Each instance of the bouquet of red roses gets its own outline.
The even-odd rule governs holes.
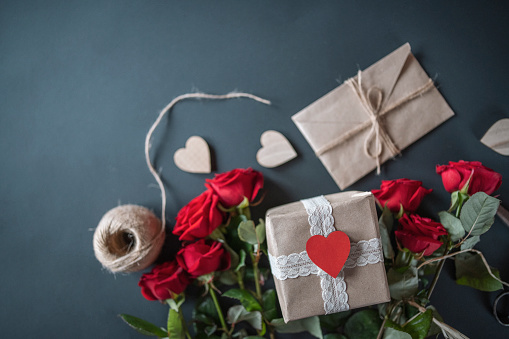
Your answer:
[[[436,167],[436,172],[441,175],[444,187],[452,195],[449,210],[438,212],[439,222],[421,216],[415,213],[423,198],[433,190],[422,188],[422,181],[403,179],[383,181],[380,189],[372,190],[382,210],[382,214],[379,221],[391,298],[391,302],[378,308],[383,321],[378,337],[403,338],[424,338],[441,333],[447,338],[467,338],[463,334],[445,324],[435,308],[428,304],[446,258],[455,258],[456,282],[484,291],[495,291],[508,284],[500,280],[498,271],[488,265],[481,252],[473,248],[483,234],[492,226],[500,201],[490,195],[501,185],[501,175],[477,162],[458,161]],[[394,228],[394,240],[390,235]],[[433,276],[432,281],[428,280],[427,276]]]
[[[143,274],[139,282],[143,296],[149,300],[159,300],[170,305],[167,328],[162,328],[131,315],[121,314],[122,319],[141,333],[166,338],[191,338],[180,306],[184,303],[186,287],[193,282],[204,287],[206,296],[197,304],[193,317],[196,337],[215,338],[218,331],[223,338],[247,337],[246,329],[235,329],[237,323],[244,321],[251,325],[259,335],[264,335],[268,328],[273,333],[272,320],[276,318],[276,299],[275,290],[271,289],[262,294],[261,287],[269,272],[258,267],[262,253],[266,253],[264,221],[260,219],[257,225],[251,218],[250,206],[256,205],[255,199],[264,183],[262,173],[249,169],[236,169],[205,181],[207,190],[192,200],[179,211],[173,231],[183,243],[174,260],[155,266],[150,273]],[[231,288],[221,296],[236,299],[242,304],[230,307],[225,317],[219,305],[217,283],[227,285],[238,285],[239,288]],[[245,287],[245,280],[253,281],[255,290],[251,291]]]
[[[168,325],[163,328],[133,316],[122,314],[122,319],[141,333],[162,338],[191,338],[190,332],[181,310],[187,286],[192,283],[203,286],[205,293],[195,305],[192,322],[196,338],[263,338],[266,334],[273,338],[276,332],[289,333],[307,331],[317,338],[333,339],[362,338],[423,338],[441,333],[447,338],[467,338],[462,333],[445,324],[435,308],[428,303],[447,257],[455,259],[457,283],[486,291],[495,291],[508,284],[500,280],[498,271],[489,266],[481,252],[473,248],[480,238],[492,225],[500,201],[491,196],[501,183],[501,175],[477,162],[460,161],[437,167],[436,172],[442,176],[444,187],[451,195],[450,209],[439,212],[437,221],[418,215],[416,211],[422,200],[433,190],[424,188],[421,181],[405,179],[383,181],[380,189],[372,190],[382,211],[379,222],[391,299],[389,303],[355,312],[350,311],[293,321],[285,324],[276,305],[276,293],[274,289],[261,290],[270,271],[258,265],[262,256],[267,254],[265,240],[265,225],[263,220],[253,222],[250,209],[263,186],[263,174],[251,169],[236,169],[205,181],[206,190],[181,209],[177,216],[173,232],[183,243],[174,260],[154,267],[150,273],[143,274],[139,283],[143,296],[149,300],[158,300],[169,305]],[[218,295],[236,300],[239,304],[230,307],[224,315]],[[229,286],[223,294],[219,292],[225,286]],[[245,325],[237,326],[242,321]]]

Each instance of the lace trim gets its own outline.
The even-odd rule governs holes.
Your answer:
[[[320,268],[319,278],[320,276],[320,283],[322,291],[322,298],[324,302],[324,306],[325,314],[337,313],[338,312],[345,311],[349,309],[348,300],[348,295],[346,292],[346,284],[344,280],[344,270],[341,271],[337,278],[333,278],[322,270]]]
[[[309,199],[301,200],[305,208],[308,215],[308,220],[310,227],[310,232],[312,236],[318,235],[326,236],[337,229],[334,228],[334,219],[332,215],[332,207],[327,199],[323,196],[313,198]]]
[[[285,280],[289,278],[295,278],[312,274],[317,274],[321,270],[310,260],[306,251],[298,253],[293,253],[287,256],[283,255],[274,258],[269,252],[269,260],[273,275],[279,280]],[[380,238],[375,238],[368,240],[362,240],[357,243],[351,243],[351,250],[348,258],[343,268],[353,268],[359,266],[365,266],[368,264],[375,264],[384,260],[382,247]]]

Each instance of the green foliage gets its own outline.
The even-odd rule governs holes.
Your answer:
[[[442,211],[438,213],[440,220],[440,222],[448,232],[451,238],[451,241],[455,242],[461,239],[465,234],[465,229],[464,229],[461,221],[450,213],[446,211]]]
[[[235,324],[244,321],[248,322],[252,327],[258,330],[262,330],[262,314],[258,311],[250,312],[245,309],[243,305],[236,305],[229,308],[227,315],[227,321],[232,324]]]
[[[352,313],[352,311],[348,310],[350,311],[346,311],[342,312],[319,316],[321,327],[324,328],[329,331],[336,331],[345,324],[348,318]]]
[[[239,224],[238,229],[238,235],[241,240],[248,243],[253,245],[258,243],[258,239],[257,239],[255,223],[251,220],[246,220],[248,221],[243,221]]]
[[[373,309],[367,309],[355,313],[350,317],[348,319],[345,325],[344,331],[346,336],[349,338],[363,339],[367,339],[376,338],[382,325],[382,321],[378,315],[377,311]]]
[[[276,293],[274,289],[270,289],[265,291],[262,297],[263,301],[263,314],[266,319],[270,322],[278,316],[277,305],[276,306],[277,298]]]
[[[395,254],[391,243],[390,236],[391,231],[393,226],[394,218],[390,210],[385,206],[379,219],[379,223],[380,235],[381,237],[384,256],[385,258],[390,259],[394,258]]]
[[[169,311],[167,324],[168,332],[168,338],[171,339],[185,339],[186,336],[185,331],[183,325],[183,319],[180,313],[179,312],[174,310],[175,309],[170,309]]]
[[[411,335],[405,332],[389,327],[386,327],[384,331],[383,339],[412,339]]]
[[[503,288],[502,284],[490,275],[480,256],[481,255],[470,253],[462,253],[456,256],[455,264],[456,268],[456,280],[457,284],[462,285],[469,286],[479,290],[489,292],[498,290]],[[498,270],[492,268],[491,271],[499,279],[499,274]]]
[[[120,314],[119,317],[131,327],[140,333],[145,335],[152,336],[156,336],[162,338],[169,336],[166,331],[151,323],[140,318],[126,314]]]
[[[494,221],[494,217],[498,209],[500,202],[499,200],[490,196],[483,192],[478,192],[471,196],[469,200],[464,205],[461,211],[460,219],[466,232],[470,232],[471,236],[478,236],[489,230]]]
[[[391,267],[387,273],[387,276],[391,298],[397,300],[401,300],[412,296],[416,294],[418,290],[418,275],[416,267],[410,267],[402,273],[392,268]]]
[[[472,236],[465,240],[461,245],[460,249],[463,250],[468,249],[472,249],[479,241],[480,243],[480,236]]]
[[[306,318],[285,323],[282,318],[273,319],[271,323],[275,328],[276,331],[280,333],[291,333],[308,332],[315,337],[319,339],[323,339],[323,337],[320,325],[320,319],[316,316]]]
[[[222,294],[224,297],[228,297],[233,298],[239,300],[246,310],[250,312],[253,311],[261,311],[262,309],[261,305],[260,304],[257,300],[250,292],[246,290],[236,289],[231,289]]]

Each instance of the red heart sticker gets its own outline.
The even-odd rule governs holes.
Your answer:
[[[319,235],[315,235],[309,238],[306,244],[306,250],[311,261],[328,274],[334,278],[336,278],[345,264],[350,252],[350,239],[343,231],[333,231],[326,237]]]

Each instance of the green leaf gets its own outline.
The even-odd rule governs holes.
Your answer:
[[[438,213],[440,220],[440,222],[448,232],[450,236],[452,241],[455,242],[461,239],[465,234],[465,229],[464,229],[461,221],[457,218],[451,214],[445,211],[442,211]]]
[[[412,337],[411,335],[407,333],[390,327],[386,327],[384,331],[383,339],[412,339]]]
[[[409,267],[405,272],[401,273],[392,268],[387,272],[387,276],[391,298],[398,300],[405,298],[410,297],[416,294],[418,290],[418,273],[416,267]]]
[[[261,313],[257,311],[251,312],[247,311],[242,305],[236,305],[229,308],[227,315],[227,321],[232,324],[235,324],[239,322],[244,321],[248,322],[251,326],[257,330],[262,330],[262,317]]]
[[[253,244],[258,244],[254,222],[251,220],[246,220],[248,221],[243,221],[239,224],[238,229],[238,235],[241,240],[250,244],[255,245]]]
[[[355,313],[349,318],[345,325],[344,330],[345,335],[349,338],[364,339],[376,338],[379,332],[382,322],[378,315],[377,311],[373,309],[367,309]]]
[[[235,273],[234,274],[232,270],[225,270],[227,271],[218,272],[216,273],[220,282],[223,284],[228,285],[233,285],[237,284],[237,277]]]
[[[263,313],[265,317],[268,321],[272,321],[272,319],[276,318],[278,315],[276,303],[276,293],[274,289],[270,289],[265,291],[262,297],[263,301]]]
[[[249,206],[249,200],[248,198],[244,196],[243,200],[242,201],[239,205],[236,206],[236,208],[240,210],[245,208]]]
[[[433,321],[432,320],[430,328],[427,335],[428,337],[433,336],[435,336],[441,333],[443,333],[442,332],[439,326]],[[432,317],[439,321],[443,321],[443,319],[434,306],[430,305],[426,308],[432,310]]]
[[[339,327],[343,327],[346,322],[348,318],[351,314],[353,312],[349,311],[346,311],[342,312],[325,315],[321,315],[319,316],[321,327],[322,327],[329,331],[337,331]]]
[[[324,336],[324,339],[348,339],[347,337],[341,334],[337,333],[329,333]]]
[[[167,324],[168,330],[168,338],[171,339],[185,339],[185,333],[182,322],[182,319],[180,315],[176,310],[170,309],[169,311]]]
[[[323,337],[318,316],[311,317],[293,321],[290,321],[287,323],[284,322],[283,318],[272,319],[271,323],[275,328],[276,331],[280,333],[296,333],[303,332],[307,331],[316,338],[323,339]]]
[[[241,249],[239,253],[239,262],[236,268],[235,267],[235,272],[237,272],[242,268],[246,266],[245,261],[246,257],[246,253],[245,250]]]
[[[379,224],[380,234],[382,242],[383,253],[385,258],[390,259],[394,258],[394,252],[389,235],[392,229],[394,219],[393,215],[390,210],[385,206],[379,219]]]
[[[403,326],[403,330],[411,335],[412,339],[422,339],[426,338],[431,325],[432,319],[432,310],[427,310],[427,311],[416,316],[408,322]]]
[[[121,319],[125,322],[131,327],[140,333],[145,335],[161,337],[161,338],[169,336],[166,332],[157,326],[149,322],[137,317],[126,314],[120,314]]]
[[[503,288],[502,284],[490,275],[482,259],[478,254],[466,253],[461,253],[455,257],[456,275],[456,280],[457,284],[462,285],[469,286],[482,291],[492,292]],[[499,279],[499,271],[495,269],[491,268],[492,273]]]
[[[479,241],[480,243],[480,236],[473,236],[469,238],[462,243],[460,248],[461,250],[472,249]]]
[[[261,305],[260,304],[257,300],[251,293],[246,290],[236,289],[231,289],[222,294],[222,296],[233,298],[239,300],[246,310],[250,312],[253,311],[261,311],[262,309]]]
[[[454,209],[458,209],[459,212],[460,211],[463,204],[469,199],[469,195],[464,193],[461,193],[460,191],[456,191],[451,194],[451,206],[449,210],[449,211],[453,211]],[[457,213],[456,217],[457,215],[458,217],[458,212]]]
[[[263,219],[259,219],[259,223],[256,227],[255,230],[257,238],[260,244],[264,242],[265,240],[266,235],[265,234],[265,223]]]
[[[202,302],[196,303],[195,309],[196,313],[200,313],[205,315],[217,322],[219,321],[219,319],[215,305],[211,297],[205,297]]]
[[[494,217],[498,209],[500,202],[498,199],[490,196],[483,192],[478,192],[471,196],[469,200],[464,205],[461,211],[460,219],[467,234],[472,229],[471,235],[473,236],[480,235],[489,230],[494,221]]]

